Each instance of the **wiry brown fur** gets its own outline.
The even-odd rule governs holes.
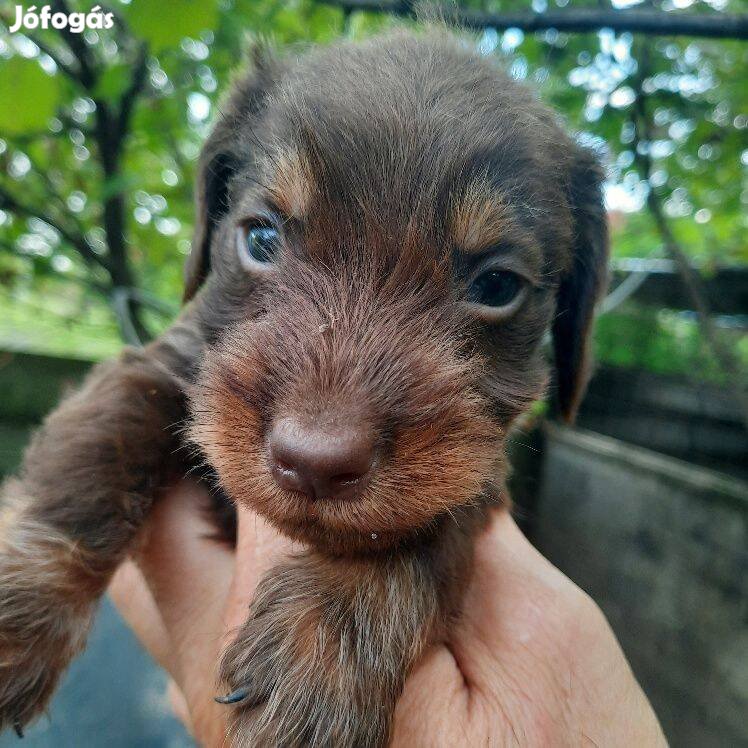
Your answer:
[[[186,310],[171,330],[144,350],[98,368],[87,383],[50,417],[26,456],[20,480],[7,484],[0,523],[0,726],[26,722],[43,708],[63,668],[83,643],[95,601],[132,544],[181,442],[174,427],[187,417],[190,435],[228,496],[267,516],[281,531],[307,545],[309,551],[273,570],[262,580],[246,623],[220,663],[221,684],[247,693],[232,709],[231,735],[237,745],[381,746],[388,741],[392,712],[407,673],[426,646],[446,635],[471,569],[472,539],[489,506],[505,498],[503,446],[512,421],[543,393],[548,376],[541,341],[553,329],[560,411],[571,418],[584,388],[587,333],[603,282],[607,243],[596,158],[565,136],[552,114],[527,91],[444,34],[395,34],[367,43],[315,51],[299,63],[259,58],[254,71],[237,84],[199,162],[195,243],[187,265]],[[350,423],[374,435],[376,460],[364,491],[354,500],[311,500],[274,482],[268,462],[268,433],[287,416],[331,430]],[[525,293],[513,311],[499,318],[466,303],[466,289],[487,266],[519,273],[525,280]],[[268,213],[279,214],[283,243],[275,265],[247,270],[237,252],[237,227]]]

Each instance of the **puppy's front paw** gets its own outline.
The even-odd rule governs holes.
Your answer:
[[[63,668],[47,661],[36,652],[28,650],[25,645],[15,646],[3,642],[0,646],[0,720],[0,732],[7,728],[13,727],[19,736],[23,736],[23,727],[44,710]],[[0,631],[0,637],[5,635]]]
[[[48,608],[39,598],[30,606],[23,606],[15,591],[0,585],[0,731],[12,726],[20,735],[24,726],[44,710],[64,670],[75,655],[82,649],[89,626],[89,619],[72,616],[69,611]]]
[[[387,743],[393,710],[402,685],[404,666],[400,652],[387,650],[387,645],[381,645],[382,631],[377,630],[365,594],[358,601],[345,589],[316,589],[306,567],[290,565],[277,569],[261,583],[247,622],[223,658],[221,675],[229,694],[219,700],[232,710],[230,738],[235,746],[334,746],[338,748],[376,748]],[[395,636],[389,645],[396,645]]]
[[[87,598],[80,599],[86,592],[86,581],[83,576],[70,577],[50,543],[35,542],[40,539],[50,541],[51,534],[25,533],[16,527],[12,533],[0,523],[0,530],[5,530],[5,536],[0,538],[0,731],[13,727],[20,735],[24,726],[44,710],[63,672],[71,660],[83,648],[90,625],[93,607]]]

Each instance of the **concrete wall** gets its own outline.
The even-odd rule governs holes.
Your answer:
[[[608,617],[642,685],[650,697],[673,746],[748,746],[748,484],[604,436],[560,427],[546,427],[540,497],[534,527],[534,541],[542,552],[596,600]]]

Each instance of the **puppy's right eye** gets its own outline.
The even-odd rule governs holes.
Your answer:
[[[267,223],[254,223],[238,227],[237,237],[238,251],[243,265],[250,268],[269,265],[274,262],[280,243],[280,235],[278,229]]]
[[[475,278],[468,288],[467,300],[480,317],[491,322],[498,322],[508,318],[516,311],[526,297],[529,290],[529,284],[522,276],[512,271],[500,268],[486,270]]]

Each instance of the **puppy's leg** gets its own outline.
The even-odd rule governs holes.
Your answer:
[[[472,537],[450,519],[451,526],[420,547],[383,556],[351,559],[330,557],[311,552],[273,570],[260,582],[248,620],[223,657],[221,676],[231,695],[223,699],[233,711],[230,736],[235,746],[334,746],[338,748],[379,748],[388,742],[394,709],[411,666],[429,644],[443,638],[450,618],[457,612],[472,558]]]
[[[80,391],[67,398],[48,418],[26,452],[20,476],[6,483],[0,494],[0,730],[13,724],[18,730],[44,707],[65,667],[84,644],[96,602],[105,589],[113,571],[126,554],[152,502],[153,493],[176,447],[174,425],[184,417],[184,397],[176,380],[165,366],[156,362],[151,352],[125,352],[118,361],[97,366]]]

